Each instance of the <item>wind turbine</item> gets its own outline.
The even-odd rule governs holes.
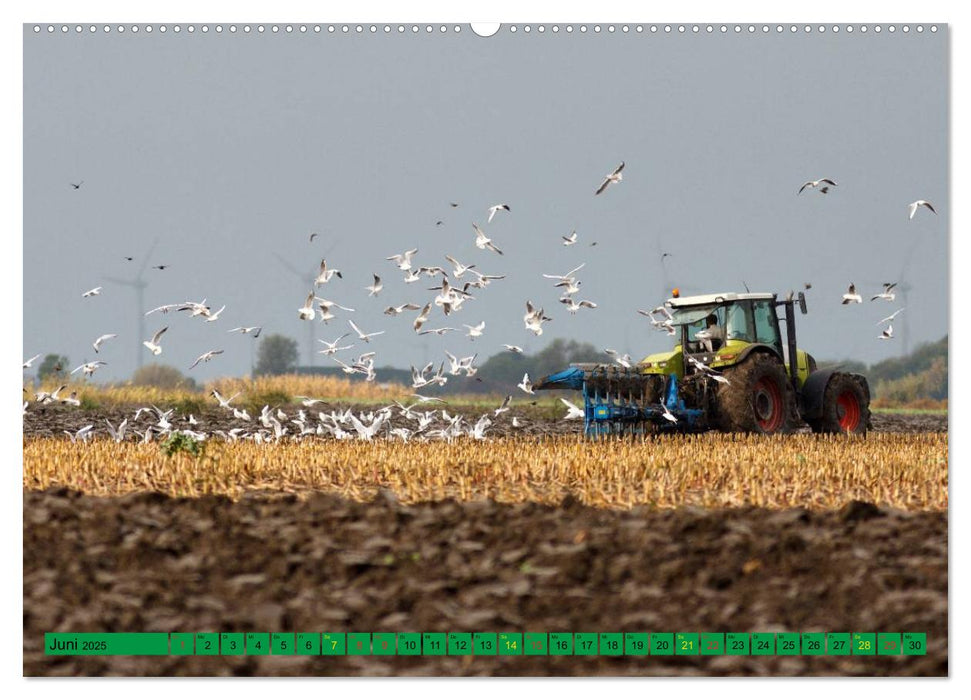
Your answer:
[[[279,254],[275,252],[273,254],[284,267],[300,280],[303,290],[315,288],[314,283],[316,279],[319,268],[319,262],[315,262],[313,268],[307,273],[302,272]],[[308,356],[307,366],[312,367],[316,367],[316,357],[314,345],[314,337],[317,326],[312,322],[305,322],[307,329],[307,350]],[[334,241],[321,257],[326,258],[337,244]]]
[[[137,334],[134,340],[136,347],[135,361],[136,365],[136,370],[141,368],[143,359],[142,342],[146,338],[145,331],[145,316],[144,291],[148,284],[142,276],[156,247],[159,240],[157,236],[144,257],[141,265],[133,279],[128,280],[105,275],[104,279],[119,285],[135,289]]]

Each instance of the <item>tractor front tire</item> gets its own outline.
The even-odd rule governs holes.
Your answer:
[[[823,396],[822,412],[819,418],[808,422],[814,433],[866,434],[870,421],[869,398],[865,388],[853,377],[847,374],[840,373],[834,375],[829,381]]]
[[[716,400],[718,415],[718,427],[725,431],[771,434],[787,430],[791,424],[795,409],[794,393],[783,365],[777,358],[766,353],[753,353],[741,363],[722,372],[729,384],[720,384]]]

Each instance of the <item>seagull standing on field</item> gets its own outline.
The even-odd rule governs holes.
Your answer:
[[[100,348],[101,344],[108,340],[112,339],[117,337],[117,334],[105,334],[98,337],[93,343],[93,347],[96,353],[98,353]]]
[[[368,334],[360,330],[352,320],[348,320],[348,322],[352,328],[357,334],[360,339],[367,343],[369,343],[371,337],[382,334],[386,331],[373,332]]]
[[[856,293],[855,285],[851,283],[848,288],[848,291],[842,297],[842,304],[845,305],[851,303],[862,303],[862,296]]]
[[[298,310],[300,320],[314,320],[315,316],[315,312],[313,305],[315,295],[312,290],[305,301],[305,305]]]
[[[159,343],[162,335],[166,332],[168,327],[163,327],[154,334],[151,340],[143,341],[143,345],[151,351],[156,356],[162,354],[162,349]]]
[[[889,301],[893,301],[895,298],[895,294],[893,291],[896,286],[896,283],[884,283],[884,291],[871,297],[871,301],[874,301],[878,299],[883,299]]]
[[[918,209],[923,206],[928,209],[933,213],[938,214],[934,208],[931,203],[925,200],[918,200],[909,204],[909,219],[913,219]]]
[[[94,288],[87,291],[82,294],[82,298],[86,298],[88,297],[100,295],[102,288],[101,286]]]
[[[488,208],[489,214],[488,218],[487,223],[491,223],[496,213],[500,210],[511,211],[509,206],[505,204],[498,204]]]
[[[378,275],[372,273],[374,281],[372,285],[365,287],[365,289],[369,291],[369,296],[376,296],[383,289],[383,285],[381,279]]]
[[[192,369],[196,366],[201,362],[207,362],[215,356],[223,353],[223,350],[211,350],[204,353],[198,357],[188,369]]]
[[[609,185],[619,183],[622,181],[622,171],[626,164],[623,161],[612,173],[605,176],[602,182],[594,194],[598,195],[602,193],[607,189]]]
[[[473,227],[475,231],[476,235],[475,245],[480,249],[488,249],[501,255],[503,254],[501,250],[496,247],[477,224],[473,222]]]

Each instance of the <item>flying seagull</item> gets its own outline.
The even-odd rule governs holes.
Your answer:
[[[82,298],[86,298],[88,297],[100,295],[102,288],[101,286],[94,288],[87,291],[82,294]]]
[[[888,340],[893,338],[893,327],[891,323],[887,328],[883,330],[880,336],[879,335],[877,339]]]
[[[507,344],[503,344],[503,347],[512,352],[518,354],[522,354],[524,351],[522,347],[514,345]]]
[[[512,396],[511,395],[507,395],[500,406],[494,410],[494,416],[498,417],[500,414],[509,410],[509,404],[511,400]]]
[[[369,343],[371,337],[382,334],[386,331],[380,331],[369,333],[364,333],[361,329],[356,326],[352,320],[348,320],[348,322],[351,327],[357,334],[360,339],[367,343]]]
[[[584,419],[584,411],[568,400],[564,398],[560,398],[561,402],[567,407],[568,413],[564,418],[564,420]]]
[[[345,333],[332,342],[328,342],[320,339],[318,341],[325,345],[326,349],[318,351],[318,352],[329,356],[335,354],[339,351],[353,348],[355,346],[352,345],[337,347],[338,344],[341,340],[349,335],[349,333]]]
[[[314,283],[316,287],[329,282],[334,275],[342,279],[341,271],[336,269],[328,269],[327,264],[325,259],[322,259],[320,265],[319,272]]]
[[[23,362],[23,369],[31,368],[34,361],[35,361],[41,356],[38,354]]]
[[[896,316],[903,311],[906,307],[899,309],[889,316],[875,323],[874,325],[881,325],[884,323],[891,323]]]
[[[98,360],[93,362],[85,363],[76,368],[69,373],[72,374],[83,370],[83,374],[86,376],[91,376],[99,367],[107,364],[106,362]]]
[[[77,183],[70,183],[70,186],[75,190],[79,190],[84,181],[82,180]]]
[[[862,296],[856,293],[855,285],[851,283],[848,288],[848,291],[842,297],[842,304],[845,305],[851,303],[862,303]]]
[[[477,326],[472,326],[467,324],[463,324],[468,330],[467,336],[473,340],[478,337],[482,336],[485,325],[485,321],[481,321]]]
[[[618,183],[622,181],[622,171],[626,165],[623,161],[613,172],[605,176],[602,182],[594,194],[598,195],[604,192],[610,184]]]
[[[223,350],[211,350],[206,352],[201,355],[190,365],[188,369],[192,369],[196,366],[201,362],[207,362],[215,356],[223,353]]]
[[[171,266],[167,264],[162,264],[164,265],[153,266],[153,268],[151,269],[164,270]]]
[[[254,327],[239,327],[229,330],[230,333],[235,332],[239,332],[245,334],[253,333],[253,339],[258,338],[262,330],[262,326],[258,326]]]
[[[473,227],[475,231],[476,235],[475,245],[480,249],[489,249],[501,255],[503,254],[501,250],[492,243],[491,239],[489,239],[478,225],[473,222]]]
[[[570,235],[571,236],[560,236],[564,240],[562,245],[567,246],[574,245],[577,241],[577,234],[574,229]]]
[[[487,223],[491,223],[496,213],[500,210],[510,211],[510,207],[506,204],[497,204],[488,208],[489,214],[488,218]]]
[[[516,386],[526,393],[531,395],[535,393],[527,371],[524,375],[522,381]]]
[[[871,301],[874,301],[878,299],[883,299],[889,301],[893,301],[895,298],[894,288],[896,287],[896,283],[883,283],[884,291],[871,297]]]
[[[452,276],[457,279],[462,277],[462,275],[476,267],[475,265],[465,265],[448,254],[444,257],[452,264],[454,268]]]
[[[379,276],[373,273],[372,274],[374,281],[372,285],[371,285],[364,288],[369,291],[369,296],[375,296],[383,289],[383,285]]]
[[[934,208],[931,203],[925,200],[918,200],[909,204],[909,218],[913,219],[919,207],[923,206],[928,209],[933,213],[938,214]]]
[[[98,353],[100,348],[101,344],[108,340],[112,339],[117,337],[117,334],[105,334],[98,337],[93,343],[93,347],[96,353]]]
[[[797,193],[800,194],[807,188],[819,188],[820,193],[824,194],[828,193],[830,187],[838,186],[836,182],[829,178],[821,178],[820,180],[808,181],[803,184]]]
[[[389,306],[384,310],[384,314],[394,316],[399,314],[406,310],[418,310],[422,308],[415,304],[409,302],[398,306]]]
[[[412,266],[411,263],[412,257],[418,252],[418,248],[408,250],[401,254],[391,256],[386,258],[387,260],[395,262],[399,269],[406,271],[410,270]]]
[[[312,290],[305,301],[305,305],[298,310],[299,318],[301,320],[314,320],[315,316],[315,312],[313,305],[315,295]]]
[[[432,306],[432,303],[427,303],[413,323],[413,327],[416,333],[419,332],[423,324],[428,321],[430,310]]]
[[[315,232],[313,233],[311,233],[309,237],[309,242],[311,242],[312,243],[316,237],[318,237],[319,234]]]
[[[562,303],[567,306],[567,308],[572,314],[576,314],[576,312],[582,308],[590,308],[592,309],[597,308],[597,304],[588,300],[582,300],[578,302],[574,301],[571,296],[563,296],[558,300]]]
[[[161,336],[166,332],[168,327],[164,327],[155,333],[150,341],[143,341],[143,345],[151,351],[155,355],[161,355],[162,349],[159,343]]]

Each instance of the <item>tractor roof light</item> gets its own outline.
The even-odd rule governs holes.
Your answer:
[[[672,297],[675,298],[679,298],[680,296],[680,292],[679,288],[674,288],[672,291]]]

